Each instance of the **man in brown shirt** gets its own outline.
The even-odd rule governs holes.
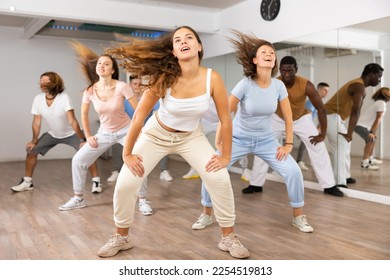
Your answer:
[[[346,187],[347,183],[356,183],[355,179],[351,178],[350,173],[350,152],[352,136],[355,127],[359,118],[361,109],[366,93],[365,89],[369,86],[377,86],[380,82],[384,69],[379,65],[375,63],[371,63],[366,65],[360,77],[352,80],[343,85],[330,99],[324,106],[327,112],[328,127],[327,132],[327,136],[329,141],[333,162],[333,169],[335,176],[336,183],[340,186]],[[349,117],[348,124],[346,122]]]

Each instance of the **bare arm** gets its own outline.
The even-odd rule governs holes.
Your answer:
[[[288,154],[292,151],[293,147],[293,126],[292,113],[290,103],[288,98],[284,98],[283,100],[279,101],[280,106],[283,116],[283,118],[285,122],[285,128],[286,142],[285,146],[279,148],[276,156],[278,160],[281,160],[287,157]]]
[[[320,130],[320,133],[317,135],[313,135],[309,137],[310,139],[310,143],[314,145],[324,140],[326,135],[327,127],[326,109],[324,108],[322,100],[320,96],[314,86],[309,80],[306,86],[306,88],[305,93],[317,111],[318,113],[318,118]]]
[[[359,83],[355,83],[357,84],[352,84],[348,90],[351,95],[353,96],[352,101],[353,103],[350,116],[349,118],[349,122],[347,134],[342,134],[349,143],[352,139],[352,135],[356,126],[358,119],[359,119],[361,107],[365,96],[365,86]]]
[[[92,135],[90,127],[89,113],[90,107],[90,103],[82,103],[81,112],[81,120],[85,137],[86,137],[88,143],[91,147],[96,148],[98,147],[97,139]]]
[[[219,123],[216,135],[216,144],[222,156],[214,156],[211,160],[206,166],[206,171],[216,171],[223,167],[225,167],[229,164],[231,159],[232,139],[232,123],[229,110],[229,103],[226,89],[223,81],[221,77],[217,72],[213,71],[212,76],[211,87],[212,95],[217,111],[219,119]]]
[[[73,108],[72,110],[67,111],[67,117],[68,121],[72,127],[73,129],[80,139],[81,140],[85,139],[84,138],[84,135],[76,118],[74,112]]]
[[[125,139],[125,144],[123,150],[123,159],[126,165],[131,171],[135,176],[143,177],[144,172],[144,168],[142,164],[142,157],[139,155],[133,154],[133,149],[136,141],[140,133],[145,121],[147,117],[150,113],[154,106],[158,101],[159,97],[153,94],[149,91],[146,91],[137,106],[135,103],[136,109]],[[136,98],[131,98],[127,100],[129,100],[130,104],[136,102]]]
[[[377,112],[376,115],[376,117],[371,127],[369,137],[372,138],[376,138],[376,132],[379,126],[384,115],[384,112]]]
[[[127,100],[132,107],[133,107],[134,111],[135,111],[137,107],[139,102],[138,101],[136,97],[135,96],[134,94],[133,96],[127,99]]]
[[[32,130],[33,136],[31,141],[26,144],[26,151],[29,151],[33,149],[36,145],[38,141],[39,136],[41,127],[42,117],[41,115],[34,115],[32,125]]]

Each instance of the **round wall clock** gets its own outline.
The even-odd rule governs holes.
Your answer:
[[[260,9],[260,13],[262,18],[267,21],[271,21],[275,19],[278,15],[280,10],[281,4],[281,0],[262,0],[261,2]]]

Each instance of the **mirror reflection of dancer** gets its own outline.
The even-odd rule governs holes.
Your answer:
[[[67,94],[63,92],[65,89],[63,80],[56,72],[45,72],[40,77],[40,88],[42,93],[35,97],[32,106],[31,112],[34,116],[32,125],[33,137],[31,141],[27,143],[26,148],[27,153],[25,163],[25,175],[22,179],[19,185],[12,186],[11,189],[16,192],[27,191],[34,189],[32,178],[34,170],[37,164],[39,153],[43,156],[50,150],[59,144],[65,144],[70,146],[77,150],[84,144],[86,140],[84,134],[81,130],[74,113],[74,108],[70,98]],[[100,179],[97,169],[96,164],[92,164],[89,170],[92,176],[92,192],[98,192],[101,190]],[[43,118],[47,123],[50,129],[39,137]]]
[[[99,250],[98,255],[102,257],[115,256],[119,251],[130,249],[133,245],[129,235],[129,229],[133,221],[137,194],[144,177],[148,175],[162,158],[168,154],[177,153],[199,172],[202,179],[207,183],[210,194],[214,202],[215,214],[222,231],[222,238],[218,245],[219,249],[229,252],[235,258],[249,258],[249,252],[241,243],[233,228],[235,221],[235,210],[233,193],[229,175],[226,168],[231,156],[232,130],[227,94],[222,78],[218,73],[199,65],[203,55],[203,47],[198,34],[190,27],[182,26],[162,38],[146,41],[129,38],[129,44],[118,46],[107,51],[126,60],[122,64],[128,72],[143,76],[149,76],[149,90],[145,91],[135,113],[126,138],[123,155],[125,164],[122,168],[116,183],[114,195],[114,220],[117,231],[106,244]],[[223,143],[218,155],[203,133],[199,124],[200,120],[207,110],[212,97],[216,105],[222,132],[218,142]],[[144,122],[155,104],[160,101],[160,107],[143,127]]]
[[[371,63],[365,66],[360,77],[351,80],[342,86],[325,104],[328,126],[327,135],[329,142],[329,151],[332,156],[333,162],[333,167],[336,183],[339,186],[347,187],[347,184],[351,184],[356,183],[356,179],[351,177],[350,166],[351,161],[350,154],[352,136],[360,115],[360,111],[366,94],[366,87],[370,86],[375,87],[380,83],[384,70],[379,64]],[[348,125],[346,121],[348,118]]]
[[[385,87],[382,87],[373,94],[372,98],[374,101],[361,115],[354,130],[366,143],[364,149],[363,159],[361,163],[361,168],[369,170],[378,170],[381,163],[382,165],[382,161],[374,158],[374,149],[376,141],[377,135],[377,131],[384,116],[386,111],[386,104],[390,99],[390,95],[389,88]]]

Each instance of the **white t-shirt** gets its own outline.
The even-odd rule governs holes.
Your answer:
[[[53,101],[50,107],[46,104],[45,93],[41,93],[35,97],[32,106],[31,113],[34,115],[39,115],[43,117],[47,123],[49,127],[48,133],[55,138],[62,139],[70,136],[75,133],[67,118],[67,112],[74,109],[71,101],[68,95],[65,93],[58,94]]]
[[[382,100],[378,100],[373,103],[369,105],[369,106],[361,115],[357,123],[358,126],[366,127],[369,131],[370,130],[376,118],[377,112],[383,112],[385,115],[386,109],[386,102]]]

